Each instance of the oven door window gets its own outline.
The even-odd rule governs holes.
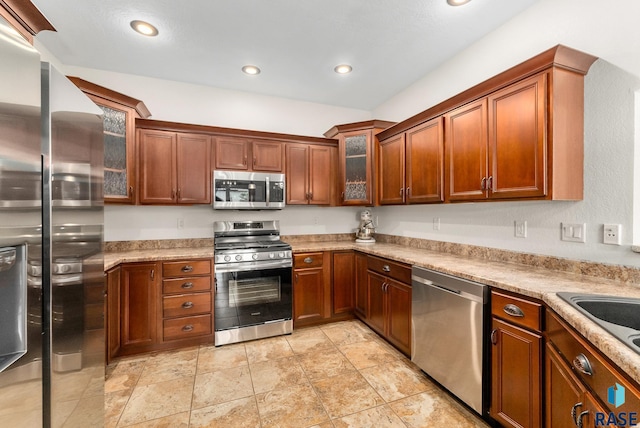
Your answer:
[[[290,268],[256,271],[221,273],[216,273],[216,290],[214,315],[216,331],[261,324],[268,322],[292,318],[291,272]]]

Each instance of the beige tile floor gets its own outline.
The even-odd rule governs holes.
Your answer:
[[[359,321],[347,321],[298,330],[291,335],[220,347],[206,346],[119,360],[116,364],[109,367],[106,385],[106,427],[222,427],[226,428],[313,427],[488,427],[483,421],[458,403],[434,384],[404,356],[386,343]]]

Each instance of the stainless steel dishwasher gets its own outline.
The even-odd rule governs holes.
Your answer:
[[[485,384],[486,363],[484,340],[489,291],[487,286],[460,278],[414,266],[412,272],[412,351],[411,360],[436,381],[480,414],[484,415],[487,394]]]

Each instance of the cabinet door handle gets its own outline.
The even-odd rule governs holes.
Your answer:
[[[255,166],[257,162],[257,157],[254,156],[253,159],[253,165]]]
[[[404,193],[404,188],[401,188],[400,191],[400,196],[403,197]]]
[[[514,317],[524,317],[524,312],[517,306],[513,304],[508,304],[504,306],[503,311],[507,314]]]
[[[299,276],[296,272],[295,277],[295,282],[298,283]]]
[[[486,190],[486,185],[487,179],[488,178],[484,177],[481,180],[481,190]]]
[[[194,305],[193,302],[189,301],[182,303],[182,308],[187,309],[193,308]]]
[[[243,165],[245,165],[246,167],[247,163],[247,157],[246,155],[243,159]]]
[[[309,199],[310,201],[313,200],[313,194],[311,193],[309,193]]]
[[[177,193],[177,199],[181,199],[181,190],[182,189],[178,188]]]
[[[583,418],[589,414],[589,411],[587,410],[582,412],[581,412],[578,417],[577,422],[576,424],[578,428],[583,428]]]
[[[184,265],[186,266],[183,266],[181,270],[183,271],[181,272],[192,272],[193,270],[193,266],[189,265]]]
[[[487,190],[493,191],[493,177],[491,176],[489,176],[487,180]]]
[[[155,271],[153,268],[150,272],[150,279],[153,280],[154,280],[155,275]]]
[[[185,325],[182,329],[182,331],[187,332],[189,332],[193,330],[194,329],[193,325]]]
[[[172,189],[171,195],[171,199],[174,200],[176,196],[176,192],[175,189]]]
[[[497,343],[497,336],[498,330],[496,329],[494,329],[491,331],[490,340],[493,345],[496,345]]]
[[[343,191],[341,194],[341,200],[344,201],[345,199],[345,194]]]
[[[135,187],[131,186],[129,188],[129,194],[132,199],[134,195],[134,188]]]
[[[410,197],[411,193],[410,187],[407,187],[406,190],[406,196],[409,197]]]
[[[194,284],[191,282],[186,282],[181,285],[181,288],[186,289],[194,288],[193,287]]]
[[[307,257],[304,259],[304,263],[310,264],[313,263],[313,258],[311,257]]]
[[[580,353],[573,359],[572,363],[574,368],[580,372],[588,376],[593,376],[593,369],[588,359],[584,354]]]
[[[385,272],[390,272],[390,270],[391,270],[389,265],[383,265],[382,270]]]
[[[577,409],[583,405],[583,403],[581,402],[577,402],[579,403],[574,404],[571,410],[571,416],[572,420],[576,426],[578,425],[577,418]]]

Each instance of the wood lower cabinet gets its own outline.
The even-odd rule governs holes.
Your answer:
[[[410,266],[373,256],[367,256],[367,302],[364,311],[357,311],[356,314],[373,329],[406,355],[411,355],[411,287],[410,283],[411,271]]]
[[[491,299],[492,315],[491,348],[491,402],[489,414],[504,427],[536,428],[542,426],[542,383],[543,371],[542,367],[543,343],[541,331],[543,306],[537,302],[529,301],[523,298],[492,291]]]
[[[276,172],[282,172],[283,168],[283,143],[275,141],[271,141],[253,140],[248,138],[220,136],[216,138],[215,161],[215,165],[216,169],[225,170],[238,170],[253,171]]]
[[[343,314],[353,314],[354,305],[355,265],[355,255],[353,251],[334,251],[332,254],[332,290],[333,294],[332,303],[332,315],[335,316]]]
[[[209,136],[197,134],[189,134],[147,129],[138,129],[138,181],[140,190],[139,199],[140,204],[211,204],[211,140]]]
[[[107,294],[105,303],[106,307],[105,311],[106,317],[106,358],[107,364],[119,353],[121,344],[121,297],[121,267],[116,267],[106,272],[106,282]]]
[[[337,155],[337,148],[326,145],[298,144],[286,144],[287,205],[331,205],[333,201],[335,159]]]
[[[135,263],[121,265],[120,304],[120,355],[127,355],[152,350],[157,341],[157,322],[156,317],[158,294],[158,283],[160,279],[159,267],[157,263]]]
[[[107,272],[107,312],[108,316],[107,331],[108,358],[160,350],[164,350],[213,342],[212,271],[212,263],[210,259],[199,259],[143,263],[127,263]]]
[[[354,313],[365,320],[368,316],[368,276],[367,255],[359,252],[355,252],[355,280],[354,284],[355,288],[354,299],[355,297],[354,308]]]
[[[314,252],[294,254],[293,271],[293,315],[294,327],[316,323],[320,322],[331,317],[331,277],[330,273],[331,261],[331,252]]]

